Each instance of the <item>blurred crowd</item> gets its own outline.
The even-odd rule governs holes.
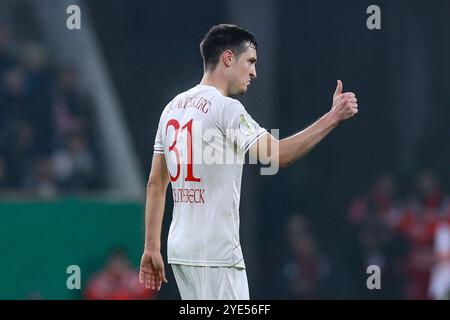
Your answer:
[[[106,253],[106,258],[102,263],[98,270],[94,270],[88,273],[86,283],[82,284],[82,289],[79,293],[75,290],[73,299],[94,300],[146,300],[155,299],[159,293],[155,290],[147,289],[139,282],[139,273],[138,268],[135,268],[126,250],[120,246],[116,246]],[[45,298],[39,290],[33,290],[28,293],[27,299],[32,300],[41,300]]]
[[[85,192],[101,187],[101,177],[94,137],[94,111],[89,97],[80,90],[77,69],[72,64],[58,65],[54,64],[45,47],[41,43],[15,40],[7,30],[0,26],[0,193],[25,193],[33,196],[50,197],[63,194]]]
[[[265,274],[278,274],[274,279],[268,279],[270,289],[269,298],[293,299],[347,299],[351,298],[368,299],[450,299],[450,197],[443,192],[438,178],[432,171],[424,170],[418,174],[409,190],[401,190],[395,175],[385,174],[378,176],[368,191],[354,196],[349,205],[343,230],[338,225],[331,235],[318,239],[320,229],[313,230],[308,214],[295,213],[289,216],[281,235],[267,251]],[[365,284],[368,277],[367,268],[372,265],[380,266],[381,290],[369,290]],[[336,243],[331,243],[330,237],[336,237]],[[325,243],[330,243],[325,250]]]
[[[155,298],[156,291],[144,288],[146,287],[139,282],[139,272],[132,264],[125,250],[119,247],[110,252],[103,267],[98,271],[90,276],[83,294],[83,298],[89,300],[146,300]]]
[[[316,232],[312,230],[311,224],[305,214],[297,212],[288,217],[285,226],[280,235],[270,246],[267,250],[265,260],[263,265],[264,269],[263,274],[268,276],[259,282],[264,283],[266,297],[270,299],[285,299],[289,300],[304,299],[324,299],[331,298],[333,293],[329,292],[328,287],[333,286],[332,271],[335,268],[333,262],[329,255],[323,251],[316,236]],[[269,275],[276,274],[275,278]]]
[[[382,274],[385,278],[385,287],[392,292],[394,297],[409,299],[450,299],[450,197],[443,192],[438,178],[432,171],[424,170],[418,174],[412,188],[401,194],[395,176],[388,174],[382,175],[376,179],[371,189],[367,193],[356,196],[352,201],[348,213],[348,221],[354,228],[365,265],[375,264],[381,267]]]

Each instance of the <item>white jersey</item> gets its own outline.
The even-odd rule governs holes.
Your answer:
[[[224,96],[214,86],[199,85],[175,97],[165,108],[161,116],[155,141],[154,152],[164,154],[171,181],[174,206],[168,241],[168,263],[196,266],[230,266],[245,268],[239,237],[239,206],[243,161],[246,151],[267,131],[259,126],[248,114],[242,104],[237,100]]]

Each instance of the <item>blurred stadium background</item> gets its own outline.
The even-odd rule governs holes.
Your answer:
[[[430,276],[439,259],[449,259],[447,249],[436,250],[436,231],[450,220],[450,2],[446,0],[430,1],[317,1],[233,0],[229,1],[65,0],[0,0],[0,299],[179,299],[175,281],[169,267],[169,283],[157,294],[138,287],[136,274],[143,245],[145,185],[151,161],[155,133],[161,110],[174,95],[198,83],[203,72],[198,44],[211,25],[226,22],[241,25],[255,34],[260,45],[258,53],[258,78],[242,102],[257,121],[266,128],[279,128],[283,138],[303,128],[329,110],[336,79],[343,79],[344,90],[357,92],[360,112],[356,118],[338,128],[307,157],[275,176],[260,176],[258,166],[245,166],[241,200],[241,233],[252,299],[430,299]],[[366,268],[373,263],[382,269],[382,290],[368,290]],[[373,3],[381,8],[381,30],[366,29],[366,8]],[[67,7],[73,3],[81,6],[81,30],[66,29]],[[82,290],[67,290],[67,266],[76,265],[81,267]],[[163,236],[165,242],[171,215],[171,199],[168,195]]]

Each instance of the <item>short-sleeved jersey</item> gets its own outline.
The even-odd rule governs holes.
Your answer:
[[[173,215],[168,238],[168,263],[198,266],[232,266],[245,268],[239,237],[239,205],[243,164],[246,151],[267,131],[254,121],[239,101],[222,95],[214,86],[198,85],[193,88],[175,97],[165,108],[161,116],[155,141],[154,153],[164,153],[170,177],[174,204]]]

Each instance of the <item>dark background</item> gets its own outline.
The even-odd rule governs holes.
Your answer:
[[[375,183],[383,175],[391,175],[397,185],[393,202],[403,209],[411,198],[420,204],[422,197],[418,176],[427,169],[432,173],[443,195],[441,208],[445,211],[450,187],[450,120],[450,1],[311,1],[268,1],[273,19],[265,24],[257,1],[158,1],[88,0],[81,4],[83,14],[89,17],[119,99],[139,162],[144,182],[150,169],[154,140],[161,111],[175,95],[196,85],[203,75],[199,44],[209,27],[219,23],[237,23],[255,34],[259,42],[257,70],[258,77],[245,97],[238,97],[255,120],[267,129],[280,128],[280,139],[294,134],[315,121],[330,109],[337,78],[343,81],[345,91],[355,92],[358,98],[359,113],[353,119],[342,124],[302,160],[274,176],[260,176],[258,166],[245,166],[241,196],[241,235],[252,240],[242,242],[248,270],[251,297],[259,299],[308,298],[411,298],[406,289],[392,280],[408,273],[401,268],[388,273],[385,290],[381,292],[369,292],[365,286],[367,260],[361,242],[361,226],[349,223],[349,212],[355,199],[370,197]],[[286,239],[290,216],[301,214],[306,220],[319,252],[318,266],[309,278],[318,278],[313,295],[297,295],[289,289],[290,263],[285,261],[291,254]],[[25,5],[15,17],[16,36],[40,37],[38,28],[26,28],[24,21],[34,26],[33,14]],[[380,250],[388,262],[390,255],[400,260],[410,252],[405,239],[401,237]],[[373,3],[381,7],[381,30],[368,30],[366,8]],[[159,295],[161,299],[178,298],[174,278],[170,275],[171,281]],[[171,216],[171,198],[168,194],[163,235],[165,243]],[[88,191],[95,197],[95,188],[105,187],[103,180]],[[265,29],[272,32],[270,40]]]

